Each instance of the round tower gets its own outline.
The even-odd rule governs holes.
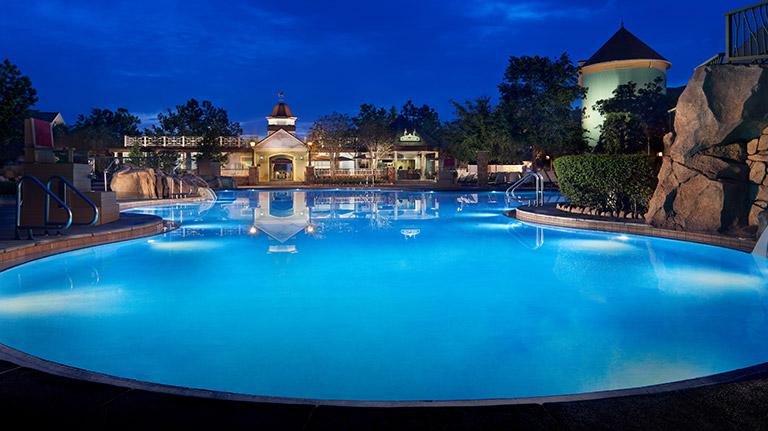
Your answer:
[[[622,26],[590,59],[580,63],[580,84],[588,90],[582,105],[584,109],[582,120],[582,125],[586,132],[586,136],[591,147],[596,145],[600,135],[600,126],[603,122],[603,116],[594,108],[597,101],[613,98],[613,92],[618,86],[632,82],[636,83],[639,89],[659,78],[662,78],[662,87],[666,92],[667,80],[667,71],[671,66],[670,62]]]

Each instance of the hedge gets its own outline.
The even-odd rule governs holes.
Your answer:
[[[554,164],[561,193],[574,204],[611,212],[628,211],[644,213],[647,209],[649,201],[655,189],[657,180],[656,176],[657,172],[654,160],[647,156],[639,154],[625,155],[607,155],[586,154],[582,155],[565,156],[555,159]]]

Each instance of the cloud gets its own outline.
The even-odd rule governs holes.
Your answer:
[[[529,21],[535,21],[554,18],[585,18],[597,13],[600,8],[571,7],[545,2],[520,2],[499,0],[501,1],[479,1],[469,2],[469,7],[468,14],[476,18],[503,18],[506,22]]]

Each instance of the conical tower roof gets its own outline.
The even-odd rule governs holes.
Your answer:
[[[659,60],[669,63],[669,61],[629,31],[623,25],[599,50],[586,61],[582,66],[587,66],[601,63],[626,60]]]

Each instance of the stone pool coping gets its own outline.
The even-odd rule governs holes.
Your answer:
[[[205,198],[194,197],[192,198],[141,200],[119,202],[119,207],[121,212],[119,219],[113,223],[91,227],[74,227],[66,234],[58,236],[40,237],[33,240],[6,240],[0,241],[0,271],[34,260],[57,254],[84,248],[116,242],[130,240],[163,233],[174,227],[159,216],[143,214],[121,213],[125,210],[137,207],[167,205],[200,202]]]
[[[66,235],[29,240],[3,241],[0,250],[0,271],[34,260],[57,254],[84,248],[154,235],[167,231],[170,227],[161,217],[141,214],[121,214],[119,220],[111,224],[84,230],[76,233],[71,233]]]
[[[542,207],[520,207],[509,212],[509,215],[521,221],[543,225],[631,234],[678,240],[699,243],[728,248],[744,252],[751,253],[755,246],[757,240],[750,238],[744,238],[694,232],[688,232],[657,228],[640,222],[602,220],[594,218],[589,218],[561,211],[550,205],[546,205]]]

